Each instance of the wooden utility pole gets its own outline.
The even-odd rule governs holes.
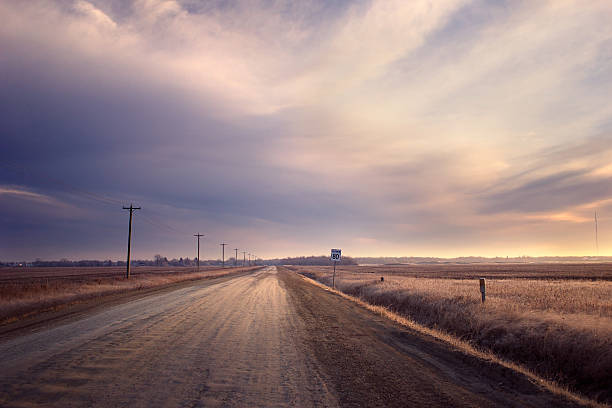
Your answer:
[[[238,248],[233,249],[235,250],[235,256],[234,265],[236,268],[237,264],[237,260]]]
[[[193,235],[195,236],[193,237],[197,237],[197,270],[199,273],[200,263],[200,237],[202,237],[205,235],[201,234],[198,233]]]
[[[224,269],[224,247],[229,244],[223,243],[219,244],[222,246],[222,266]]]
[[[243,253],[243,267],[245,266],[246,262],[246,251],[241,252]]]
[[[127,256],[126,275],[126,279],[129,279],[130,275],[130,259],[131,243],[132,225],[133,211],[135,210],[139,210],[142,208],[140,207],[135,207],[131,204],[130,203],[130,207],[123,207],[124,210],[129,210],[129,226],[128,239]]]

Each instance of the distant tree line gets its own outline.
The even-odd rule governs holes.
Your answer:
[[[0,266],[11,267],[99,267],[126,266],[126,261],[98,260],[82,260],[74,261],[63,258],[59,260],[45,260],[37,259],[34,261],[28,261],[14,262],[16,261],[4,262],[0,261]],[[178,259],[174,258],[169,260],[167,257],[156,254],[152,260],[143,259],[130,261],[132,266],[197,266],[197,258],[191,259],[188,257]],[[200,260],[200,266],[218,266],[222,264],[222,260]],[[230,266],[234,265],[234,257],[225,260],[225,264]],[[237,264],[242,266],[242,260],[239,260]]]
[[[374,264],[385,264],[389,265],[398,264],[435,264],[458,263],[527,263],[550,262],[554,263],[569,262],[612,262],[612,257],[602,256],[588,256],[580,257],[576,256],[558,257],[530,257],[526,256],[516,257],[496,257],[492,258],[478,257],[439,258],[433,257],[354,257],[343,256],[340,265]],[[96,267],[125,266],[126,261],[96,260],[85,260],[73,261],[63,258],[59,260],[46,261],[39,259],[32,261],[12,262],[0,262],[0,266],[11,267]],[[318,266],[333,265],[328,255],[310,256],[278,258],[264,260],[258,260],[256,264],[279,265],[307,265]],[[196,266],[197,258],[188,258],[170,259],[157,253],[152,260],[134,260],[130,262],[134,266]],[[200,260],[200,266],[220,266],[223,262],[219,259],[214,260]],[[236,263],[233,256],[225,260],[225,266],[242,265],[243,259],[238,259]]]
[[[355,257],[354,260],[359,264],[385,265],[402,264],[460,264],[483,263],[535,263],[588,262],[608,262],[612,261],[612,257],[600,256],[549,256],[535,257],[525,256],[511,257],[507,256],[501,257],[484,257],[472,256],[449,258],[427,257],[406,257]]]
[[[299,265],[322,266],[332,265],[333,263],[328,256],[320,255],[322,256],[310,256],[294,257],[280,258],[264,260],[264,263],[271,265]],[[337,264],[342,265],[356,265],[357,263],[353,258],[346,256],[342,256],[341,261]]]
[[[133,261],[131,265],[144,266],[197,266],[197,256],[192,259],[187,257],[178,259],[174,258],[169,260],[166,257],[156,254],[153,260],[143,260]],[[200,266],[219,266],[223,264],[222,260],[217,259],[215,260],[200,260]],[[225,266],[234,266],[234,256],[225,260]],[[237,265],[242,265],[242,260],[238,260]]]

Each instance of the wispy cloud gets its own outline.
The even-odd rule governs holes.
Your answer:
[[[8,148],[2,150],[2,157],[19,159],[33,174],[49,172],[76,186],[128,200],[137,198],[164,208],[169,221],[188,226],[194,217],[213,231],[241,240],[256,240],[272,254],[318,252],[331,242],[348,242],[345,251],[359,253],[490,254],[500,250],[586,252],[592,208],[601,208],[603,226],[612,195],[609,156],[612,146],[612,111],[608,100],[612,90],[612,10],[607,1],[580,3],[570,1],[501,3],[484,0],[413,1],[377,0],[339,1],[261,1],[207,2],[144,0],[130,2],[33,0],[0,2],[0,86],[3,115],[0,127]],[[1,183],[27,186],[22,193],[0,193],[31,201],[53,196],[54,187],[37,178],[25,180],[2,173]],[[612,239],[604,227],[600,242],[603,249]],[[559,239],[560,227],[576,240]]]
[[[4,197],[11,197],[23,200],[35,202],[40,204],[52,206],[57,207],[68,207],[64,203],[54,198],[47,195],[34,192],[23,188],[18,186],[0,186],[0,200]]]

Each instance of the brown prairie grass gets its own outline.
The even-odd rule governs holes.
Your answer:
[[[63,276],[65,271],[59,272],[63,275],[61,279],[50,274],[47,278],[38,278],[0,281],[0,324],[5,324],[39,312],[53,309],[68,304],[84,301],[109,295],[145,289],[150,289],[184,281],[202,279],[210,279],[254,268],[241,268],[211,269],[195,273],[191,267],[187,272],[176,273],[161,273],[157,271],[150,273],[141,273],[133,275],[130,279],[126,279],[122,276],[87,276],[87,272],[80,274],[70,271],[70,277]]]
[[[508,278],[513,279],[544,279],[603,280],[612,281],[612,264],[608,263],[477,263],[473,264],[420,264],[361,266],[338,266],[338,271],[357,271],[361,273],[386,274],[418,277],[466,279],[473,279],[481,277],[496,279]]]
[[[343,292],[406,317],[426,327],[446,332],[467,342],[478,349],[492,352],[501,357],[521,364],[538,374],[602,402],[612,403],[612,282],[569,279],[514,279],[510,276],[487,280],[487,299],[485,305],[481,304],[478,281],[474,279],[422,278],[400,274],[384,274],[384,282],[380,282],[380,274],[360,273],[360,267],[345,268],[337,275],[336,287]],[[291,268],[331,286],[331,268]]]

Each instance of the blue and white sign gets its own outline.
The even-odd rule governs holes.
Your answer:
[[[341,260],[341,249],[331,249],[331,261],[338,262]]]

